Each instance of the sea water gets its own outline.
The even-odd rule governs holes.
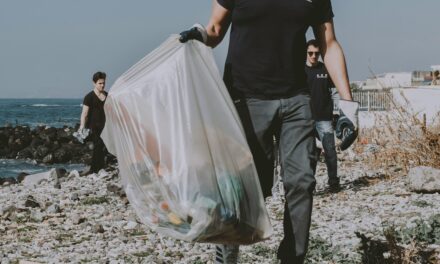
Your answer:
[[[80,116],[82,108],[82,99],[0,99],[0,127],[8,125],[16,126],[17,125],[26,125],[32,128],[40,125],[53,127],[74,126],[80,122]],[[30,160],[18,160],[0,159],[0,177],[15,177],[22,172],[32,174],[50,170],[51,168],[60,167],[70,170],[82,170],[85,166],[82,164],[66,164],[40,165]]]
[[[18,160],[4,159],[0,159],[0,178],[17,177],[18,174],[23,172],[31,175],[32,174],[48,171],[53,168],[63,168],[67,170],[67,171],[76,170],[80,171],[85,169],[85,165],[81,164],[56,164],[50,165],[38,164],[34,161],[30,160]]]
[[[39,125],[45,125],[55,127],[61,127],[65,125],[70,126],[74,126],[75,124],[80,122],[80,116],[82,108],[82,99],[0,99],[0,126],[4,126],[8,124],[15,126],[18,125],[27,125],[31,127],[35,127]]]

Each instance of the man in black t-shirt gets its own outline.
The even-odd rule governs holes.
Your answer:
[[[278,139],[281,165],[286,199],[284,215],[284,237],[278,250],[278,257],[282,263],[303,263],[307,251],[312,208],[312,196],[315,185],[314,175],[316,166],[315,142],[313,133],[314,127],[310,106],[310,99],[304,67],[306,59],[306,31],[311,26],[322,48],[324,60],[342,99],[347,100],[347,105],[353,105],[343,53],[335,37],[333,22],[333,14],[330,0],[215,0],[213,4],[212,15],[206,28],[197,24],[192,28],[181,33],[180,41],[185,42],[191,39],[196,39],[211,47],[217,46],[222,40],[231,25],[229,48],[225,66],[224,79],[242,122],[250,149],[253,155],[264,196],[270,195],[273,179],[274,150],[273,135]],[[238,247],[230,245],[217,246],[216,263],[237,263]]]
[[[307,44],[307,60],[305,70],[311,95],[311,107],[313,119],[315,120],[315,129],[321,142],[324,150],[324,155],[327,167],[328,175],[328,182],[330,187],[330,191],[335,192],[340,191],[339,179],[337,175],[337,156],[335,144],[335,138],[333,126],[333,104],[331,88],[334,87],[333,83],[324,64],[319,61],[320,52],[319,43],[315,40],[310,40]]]
[[[105,86],[106,74],[102,72],[96,72],[93,76],[93,81],[94,89],[84,97],[79,130],[86,128],[91,130],[91,138],[94,146],[93,149],[92,160],[89,173],[97,173],[101,169],[105,167],[105,160],[106,150],[105,145],[100,136],[105,124],[105,119],[104,104],[108,93],[104,90]]]

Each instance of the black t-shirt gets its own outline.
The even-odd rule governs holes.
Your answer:
[[[105,123],[105,117],[104,106],[105,100],[101,101],[95,93],[96,92],[92,91],[89,93],[84,97],[83,104],[89,107],[89,109],[85,127],[91,129],[92,133],[96,133],[96,134],[100,135],[104,127]],[[107,92],[103,91],[106,96],[107,99]]]
[[[305,72],[306,72],[311,95],[311,106],[313,119],[317,121],[331,121],[333,114],[333,102],[332,98],[331,89],[334,85],[328,73],[324,64],[320,62],[317,66],[313,67],[305,66]]]
[[[232,97],[239,96],[244,96],[248,98],[271,99],[287,98],[302,92],[307,91],[306,78],[304,70],[304,66],[306,59],[306,31],[310,26],[317,25],[332,20],[333,14],[330,0],[217,0],[219,4],[232,12],[231,28],[229,48],[225,68],[225,82],[230,90]]]

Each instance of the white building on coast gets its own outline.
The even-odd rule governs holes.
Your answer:
[[[440,86],[432,86],[433,72],[440,71],[440,65],[432,65],[429,70],[422,71],[402,72],[386,73],[378,75],[361,82],[352,82],[352,85],[358,88],[353,91],[353,98],[360,103],[360,127],[372,127],[375,125],[377,116],[380,115],[386,116],[391,115],[398,105],[404,108],[415,115],[421,120],[426,120],[427,124],[440,123]]]

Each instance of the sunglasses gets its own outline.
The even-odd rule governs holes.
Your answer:
[[[320,54],[320,52],[307,52],[309,56],[312,56],[314,54],[317,56],[321,55]]]

